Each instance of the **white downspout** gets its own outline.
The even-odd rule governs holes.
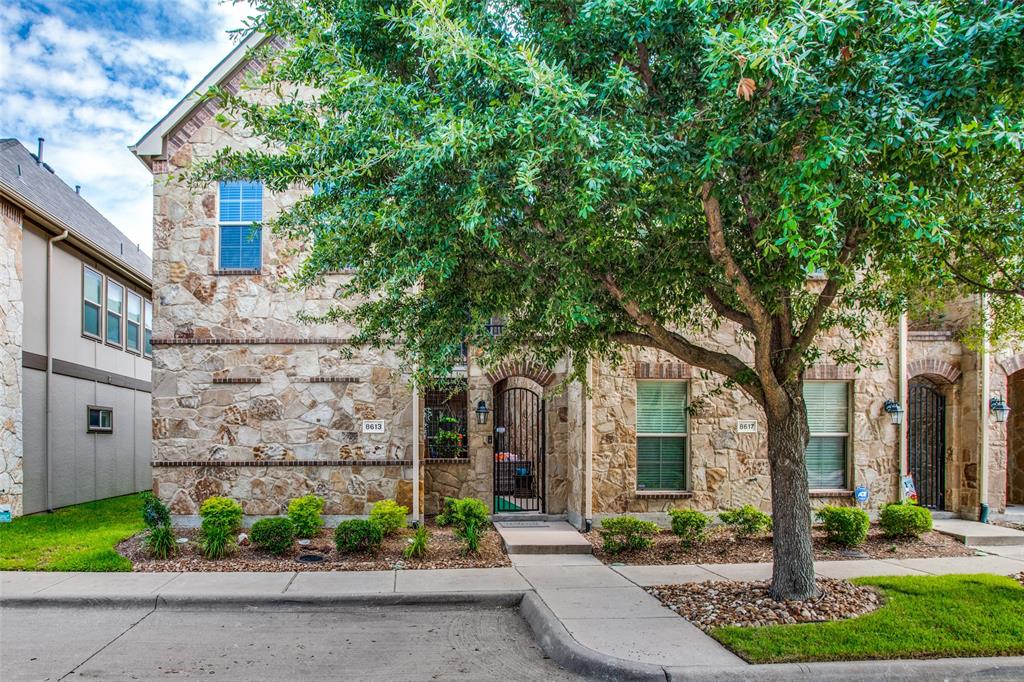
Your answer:
[[[594,387],[593,366],[593,359],[588,359],[587,368],[587,386],[585,386],[585,411],[584,418],[585,422],[584,441],[585,472],[584,487],[584,524],[586,532],[591,529],[593,518],[593,394]]]
[[[907,347],[908,335],[908,325],[906,313],[902,313],[899,318],[898,329],[898,375],[897,388],[898,394],[897,399],[900,405],[904,410],[904,418],[897,429],[898,435],[899,478],[897,482],[899,499],[903,500],[904,494],[901,478],[909,473],[907,432],[909,408]]]
[[[53,245],[68,238],[70,232],[65,229],[62,234],[48,239],[46,260],[45,344],[46,372],[44,392],[45,412],[44,420],[45,428],[44,469],[46,473],[46,507],[48,511],[53,511],[52,502],[52,468],[50,455],[52,444],[51,424],[52,420],[51,398],[52,368],[51,328],[52,298],[52,263]]]
[[[420,504],[420,453],[421,437],[420,414],[420,396],[418,383],[414,380],[412,392],[413,418],[412,427],[413,434],[412,451],[413,477],[412,506],[412,512],[414,523],[422,523]]]
[[[990,393],[990,366],[991,360],[988,346],[989,340],[989,315],[987,295],[981,292],[980,297],[980,310],[982,317],[982,343],[979,353],[979,369],[981,373],[979,411],[979,417],[978,421],[980,430],[978,471],[979,509],[979,521],[987,522],[989,509],[987,501],[988,495],[989,411],[988,404]]]

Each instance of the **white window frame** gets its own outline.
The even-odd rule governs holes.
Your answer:
[[[838,490],[845,490],[851,488],[852,473],[851,469],[852,457],[852,423],[854,408],[854,400],[853,381],[840,379],[815,379],[813,380],[805,380],[805,383],[840,383],[845,384],[847,393],[847,415],[845,432],[811,432],[809,427],[808,440],[808,448],[812,437],[823,437],[844,438],[845,446],[843,453],[844,460],[843,469],[843,488],[832,488],[808,487],[811,492],[828,492]],[[805,454],[805,467],[806,465],[806,452]]]
[[[236,271],[242,273],[261,273],[263,269],[264,250],[265,244],[262,238],[264,233],[263,229],[265,220],[264,201],[267,187],[263,184],[263,199],[261,199],[260,216],[260,221],[221,221],[221,182],[216,182],[215,186],[216,202],[215,210],[216,230],[214,271],[218,273],[231,273]],[[220,259],[221,247],[221,227],[246,226],[250,227],[257,222],[260,226],[260,260],[259,267],[255,269],[245,268],[222,268]]]
[[[104,341],[106,306],[105,307],[106,284],[106,279],[102,273],[95,269],[83,264],[83,269],[81,283],[82,288],[81,295],[82,304],[81,313],[81,332],[83,337],[100,342]],[[98,303],[86,300],[86,279],[89,272],[99,277],[100,283],[100,299]],[[98,306],[97,315],[99,323],[99,334],[95,335],[85,329],[85,305]]]
[[[104,308],[104,329],[105,333],[104,338],[105,343],[110,346],[115,348],[124,349],[125,345],[124,324],[126,304],[126,298],[125,294],[127,290],[125,286],[110,278],[106,278],[105,298],[106,304]],[[121,289],[121,314],[115,313],[110,310],[110,300],[109,292],[111,286]],[[112,342],[109,338],[109,330],[108,317],[113,314],[118,317],[119,343]]]
[[[143,322],[141,342],[143,357],[149,358],[153,358],[152,347],[153,315],[153,304],[151,300],[147,299],[143,299]],[[146,333],[148,332],[150,339],[150,348],[147,352]]]
[[[93,405],[87,405],[87,420],[86,418],[87,433],[92,434],[109,434],[113,433],[114,423],[114,412],[112,407]],[[100,413],[100,426],[92,426],[92,416],[94,412]],[[102,416],[103,412],[109,414],[109,425],[106,426],[102,425]]]
[[[128,290],[126,293],[124,323],[124,346],[126,351],[137,355],[141,355],[143,346],[144,300],[142,296],[134,291]],[[129,324],[137,326],[137,346],[133,348],[129,346],[128,331]],[[130,318],[131,313],[130,310],[132,300],[138,301],[139,311],[139,322],[132,322]]]
[[[635,402],[636,443],[636,469],[634,477],[634,487],[637,493],[644,494],[671,493],[689,492],[691,485],[691,463],[690,440],[688,430],[690,423],[690,418],[688,414],[686,420],[687,430],[683,432],[663,433],[644,433],[639,430],[639,398]],[[679,489],[672,489],[660,488],[656,489],[639,487],[639,442],[641,438],[679,438],[683,438],[683,487]],[[687,408],[691,399],[691,382],[686,379],[636,379],[636,395],[639,396],[639,384],[644,383],[679,383],[685,386]]]

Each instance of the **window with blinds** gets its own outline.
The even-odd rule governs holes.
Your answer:
[[[638,381],[637,386],[637,489],[642,490],[685,490],[687,485],[686,466],[687,404],[687,383],[680,381]]]
[[[845,489],[847,485],[847,467],[850,415],[850,386],[848,382],[833,382],[816,381],[804,383],[803,394],[807,412],[810,437],[806,453],[809,487],[813,489]]]
[[[225,181],[220,183],[219,202],[219,268],[223,270],[257,270],[261,268],[262,238],[262,213],[263,186],[261,182],[239,181]]]

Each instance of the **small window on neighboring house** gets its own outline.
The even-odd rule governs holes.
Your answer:
[[[113,429],[113,411],[111,407],[88,406],[87,409],[88,414],[87,433],[111,433]]]
[[[845,489],[847,484],[849,429],[849,404],[850,386],[848,382],[811,381],[804,384],[803,392],[807,413],[810,436],[806,454],[809,488],[814,489]]]
[[[122,328],[121,324],[124,311],[124,289],[120,284],[108,279],[107,284],[106,319],[106,341],[112,345],[122,346]]]
[[[262,228],[259,224],[263,219],[262,210],[263,186],[261,182],[238,181],[220,182],[219,207],[219,270],[260,270],[262,263]]]
[[[143,354],[147,357],[152,357],[152,340],[153,318],[153,305],[151,301],[145,299],[144,304],[144,320],[143,343]]]
[[[102,305],[103,275],[87,267],[83,267],[83,294],[82,331],[84,335],[92,337],[98,340],[102,340]]]
[[[133,292],[129,291],[127,295],[127,312],[125,328],[125,340],[127,350],[137,353],[141,352],[142,337],[143,301],[142,297]]]
[[[687,408],[688,388],[685,381],[638,381],[637,386],[637,489],[642,490],[655,490],[674,491],[685,490],[687,483],[686,467]]]

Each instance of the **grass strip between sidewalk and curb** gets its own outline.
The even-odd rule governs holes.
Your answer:
[[[991,575],[951,575],[860,578],[852,582],[879,588],[886,604],[873,613],[843,621],[760,627],[725,627],[714,630],[712,635],[735,653],[752,663],[767,663],[915,658],[1008,656],[1024,654],[1024,587],[1011,578]]]
[[[66,507],[50,513],[42,513],[16,518],[10,524],[0,524],[0,570],[65,571],[94,571],[98,572],[131,571],[132,563],[116,551],[115,546],[123,540],[143,530],[141,495],[134,494]]]

